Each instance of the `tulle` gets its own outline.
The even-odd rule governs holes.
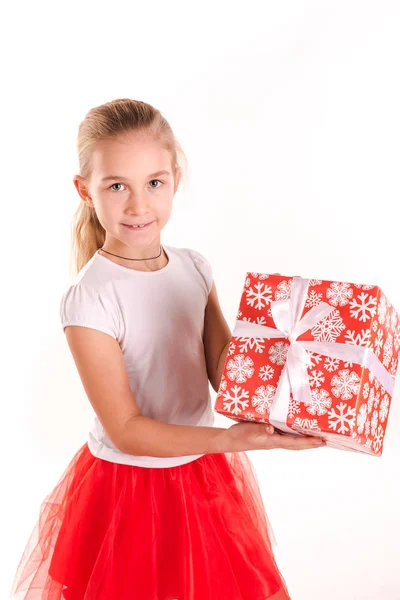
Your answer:
[[[41,504],[39,519],[30,537],[17,569],[11,593],[14,599],[50,600],[290,600],[286,585],[276,563],[272,549],[273,534],[266,515],[253,466],[245,453],[207,454],[189,463],[171,468],[146,468],[119,464],[95,458],[85,443],[74,456],[54,489]]]

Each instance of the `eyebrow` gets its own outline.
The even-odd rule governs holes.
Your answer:
[[[127,178],[122,176],[108,175],[110,176],[103,177],[101,180],[102,182],[110,180],[126,180]],[[150,178],[159,176],[164,175],[168,175],[172,174],[169,171],[165,170],[161,170],[156,172],[149,175],[148,177]]]

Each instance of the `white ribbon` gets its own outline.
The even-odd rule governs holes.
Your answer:
[[[301,319],[308,293],[309,280],[294,276],[292,283],[290,299],[271,302],[271,310],[275,328],[237,319],[233,332],[233,337],[248,338],[284,338],[289,341],[290,346],[287,353],[287,357],[270,410],[269,422],[280,430],[293,434],[293,430],[286,425],[291,391],[294,400],[308,404],[312,403],[311,391],[308,377],[307,366],[311,361],[306,349],[311,352],[357,364],[368,368],[391,396],[393,392],[395,379],[382,364],[371,348],[342,343],[309,341],[296,341],[299,336],[313,327],[332,312],[336,308],[324,302],[312,308]]]

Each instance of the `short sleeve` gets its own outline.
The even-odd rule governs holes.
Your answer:
[[[115,308],[105,294],[98,291],[88,284],[77,283],[71,285],[62,296],[60,304],[60,317],[63,329],[68,325],[77,325],[95,329],[103,332],[118,340],[119,335],[119,320]]]
[[[213,281],[213,274],[211,265],[205,257],[197,251],[190,249],[189,252],[194,264],[205,282],[207,289],[207,295],[211,292]]]

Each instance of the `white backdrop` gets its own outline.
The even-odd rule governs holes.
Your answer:
[[[211,261],[223,311],[232,330],[247,270],[380,285],[393,303],[400,309],[399,252],[398,248],[400,132],[399,106],[400,10],[399,1],[341,0],[292,0],[231,2],[83,2],[79,4],[25,3],[7,9],[2,41],[2,167],[3,375],[2,466],[3,474],[0,597],[7,597],[15,569],[44,497],[53,489],[69,461],[86,438],[93,416],[59,323],[59,301],[69,279],[70,224],[79,199],[71,180],[77,169],[75,146],[78,124],[90,107],[121,96],[144,100],[159,108],[170,122],[187,155],[190,167],[188,184],[177,191],[172,217],[164,232],[163,243],[197,249]],[[266,508],[278,541],[277,559],[294,600],[400,600],[399,558],[400,540],[398,469],[400,454],[400,385],[396,388],[382,458],[328,449],[301,452],[265,451],[248,453],[256,468]],[[233,423],[219,416],[216,424]]]

